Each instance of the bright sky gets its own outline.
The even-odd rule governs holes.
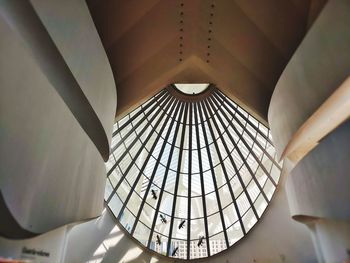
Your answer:
[[[209,85],[208,83],[204,83],[192,84],[187,83],[183,84],[175,84],[176,88],[183,92],[187,94],[196,94],[200,93],[206,89]]]

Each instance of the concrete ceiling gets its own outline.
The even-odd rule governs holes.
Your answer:
[[[237,102],[261,120],[266,120],[269,102],[277,80],[309,27],[327,0],[186,0],[87,0],[89,8],[109,58],[116,82],[118,97],[117,117],[121,116],[144,101],[167,85],[173,83],[213,83],[228,96]]]

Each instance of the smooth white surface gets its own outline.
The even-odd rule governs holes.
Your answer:
[[[77,120],[35,59],[28,44],[19,37],[14,29],[9,26],[6,19],[0,15],[0,33],[2,37],[0,43],[0,122],[1,126],[0,147],[0,188],[7,206],[14,218],[22,228],[35,233],[42,233],[72,222],[98,217],[102,210],[106,174],[103,160],[96,147],[79,124]],[[33,1],[35,7],[52,34],[66,60],[98,116],[103,116],[106,132],[110,134],[114,120],[115,104],[115,91],[111,84],[112,79],[107,70],[104,75],[99,71],[105,71],[109,63],[98,55],[105,54],[96,32],[89,13],[84,0],[73,0],[63,4],[58,1]],[[53,8],[49,3],[60,5],[59,9]],[[90,53],[93,53],[91,60],[87,60]],[[63,32],[74,35],[69,38]],[[55,71],[51,69],[50,74],[55,75]]]
[[[349,50],[350,36],[350,2],[347,0],[330,0],[326,5],[294,54],[281,76],[277,84],[271,99],[268,115],[268,120],[278,155],[280,157],[294,134],[305,122],[333,93],[344,81],[349,76],[350,70],[350,54]]]
[[[105,130],[107,137],[110,143],[116,108],[116,88],[112,71],[105,51],[85,1],[81,0],[31,0],[34,8],[60,52],[100,120]]]
[[[350,114],[350,77],[348,77],[342,84],[317,110],[298,130],[293,136],[286,147],[282,155],[282,160],[286,157],[296,162],[305,156],[310,150],[317,145],[321,139],[331,132],[349,118]]]
[[[349,177],[350,165],[349,159],[350,153],[350,142],[349,138],[350,130],[350,121],[347,121],[326,137],[307,155],[294,167],[287,179],[287,192],[290,206],[291,216],[298,217],[302,216],[343,220],[350,220],[350,205],[349,207],[350,193],[349,189],[350,181],[350,175]]]
[[[312,236],[314,243],[317,248],[318,257],[320,262],[334,263],[343,262],[348,262],[349,259],[348,250],[350,246],[350,221],[326,220],[317,220],[310,228]]]

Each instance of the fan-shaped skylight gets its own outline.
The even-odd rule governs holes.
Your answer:
[[[247,234],[263,214],[276,188],[281,170],[277,161],[269,130],[235,103],[229,99],[211,84],[206,90],[196,96],[189,96],[180,92],[172,86],[166,88],[115,124],[112,143],[112,153],[107,164],[108,176],[105,199],[110,209],[129,233],[143,245],[161,254],[176,258],[191,259],[211,256],[231,246]]]

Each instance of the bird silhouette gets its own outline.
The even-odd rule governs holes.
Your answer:
[[[161,222],[165,224],[167,223],[167,220],[164,215],[160,214]]]
[[[152,197],[152,198],[156,200],[157,199],[157,195],[156,191],[152,189],[151,191]]]
[[[172,256],[176,256],[178,252],[178,247],[177,247],[173,250],[172,255]]]
[[[185,227],[185,224],[186,220],[184,220],[179,224],[178,229],[181,229]]]
[[[158,234],[156,237],[157,239],[156,243],[159,245],[161,244],[161,238]]]
[[[198,248],[199,247],[203,245],[204,236],[201,236],[197,244]]]

